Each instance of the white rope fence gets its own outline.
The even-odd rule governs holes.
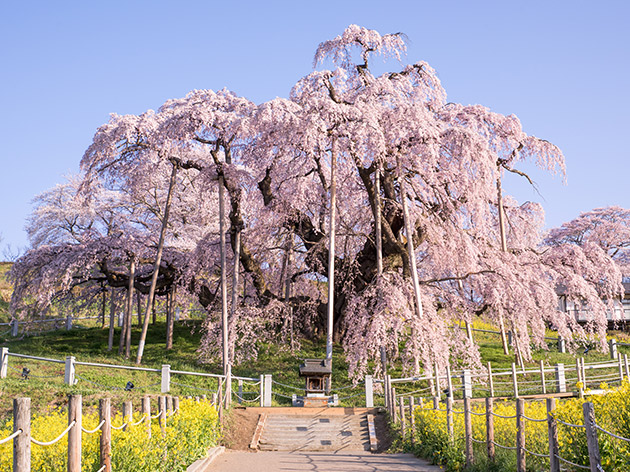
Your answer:
[[[42,446],[48,446],[53,445],[59,441],[76,425],[76,421],[73,421],[58,437],[51,441],[45,442],[36,440],[35,438],[31,437],[31,442],[37,445]]]

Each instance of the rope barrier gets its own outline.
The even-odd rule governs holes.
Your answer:
[[[529,421],[534,422],[545,422],[547,421],[546,417],[545,419],[537,419],[531,418],[525,415],[522,415],[523,418]]]
[[[54,378],[65,375],[63,373],[59,373],[49,376],[41,376],[33,374],[32,375],[29,371],[28,376],[28,377],[44,379],[53,378]],[[14,368],[13,366],[7,364],[7,368],[8,367],[21,375],[23,371],[19,369]]]
[[[284,395],[277,392],[273,392],[273,394],[279,396],[283,398],[291,399],[294,397],[290,396]]]
[[[630,439],[620,436],[617,435],[600,427],[599,425],[595,424],[595,428],[596,428],[602,432],[612,437],[628,442],[630,442]]]
[[[156,415],[152,416],[150,416],[150,419],[155,419],[161,416],[161,412],[158,412]]]
[[[134,426],[137,426],[143,422],[147,417],[147,413],[144,413],[138,422],[134,423],[131,424],[132,428]]]
[[[11,435],[4,439],[0,440],[0,445],[10,441],[20,435],[23,432],[20,428],[19,430],[15,432]]]
[[[118,427],[111,425],[111,428],[115,430],[121,430],[129,425],[129,422],[125,422],[127,423],[124,423],[120,426]]]
[[[305,389],[288,385],[272,380],[272,383],[279,385],[283,387],[300,391],[302,391]]]
[[[504,419],[512,419],[516,418],[516,415],[509,416],[505,416],[497,414],[493,412],[492,414],[495,418],[496,417]]]
[[[470,412],[471,414],[477,416],[485,416],[486,414],[486,412],[480,412],[482,413],[471,411]]]
[[[333,389],[331,390],[334,391],[338,391],[355,388],[360,386],[364,384],[364,381],[362,381],[354,385],[350,385]]]
[[[214,389],[211,389],[199,387],[183,384],[172,382],[171,381],[171,385],[175,385],[181,387],[189,388],[193,389],[206,391],[210,392],[214,392]]]
[[[581,428],[585,428],[585,425],[579,425],[566,422],[556,418],[556,420],[557,422],[570,427]]]
[[[517,448],[516,447],[512,447],[504,446],[494,441],[492,441],[493,444],[498,447],[508,450],[517,450]]]
[[[72,421],[72,423],[55,439],[51,441],[47,442],[39,441],[31,437],[31,442],[32,442],[37,445],[42,446],[47,446],[52,445],[56,443],[60,440],[76,425],[76,421]]]
[[[485,444],[485,441],[474,439],[476,438],[471,437],[471,440],[476,443],[483,444]]]
[[[534,456],[540,457],[542,458],[549,459],[549,455],[547,454],[539,454],[531,451],[524,447],[523,446],[523,450],[528,453]]]
[[[338,398],[339,401],[344,400],[361,396],[363,396],[365,395],[364,392],[359,392],[359,393],[352,395],[344,397],[342,397]]]
[[[582,469],[589,470],[590,468],[590,466],[583,466],[572,462],[567,460],[556,454],[554,454],[556,458],[568,464]]]
[[[99,468],[97,472],[104,472],[106,468],[106,465],[102,466],[100,469]]]
[[[88,430],[82,427],[82,431],[88,434],[93,434],[97,432],[103,425],[105,422],[105,420],[101,420],[101,421],[97,427],[96,428],[92,430]]]

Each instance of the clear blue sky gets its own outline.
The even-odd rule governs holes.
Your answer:
[[[506,191],[521,200],[539,200],[547,211],[547,227],[556,226],[593,207],[611,205],[629,207],[630,153],[628,149],[630,97],[630,2],[624,1],[388,1],[186,1],[49,1],[9,2],[0,2],[0,99],[4,112],[0,118],[0,235],[0,260],[9,244],[14,248],[28,244],[23,228],[35,195],[63,181],[63,175],[78,171],[78,164],[97,127],[107,121],[110,112],[135,114],[159,107],[166,99],[180,97],[193,89],[229,89],[258,103],[280,96],[286,97],[296,80],[310,71],[316,45],[339,34],[352,22],[385,33],[404,31],[411,41],[406,62],[427,61],[437,70],[451,101],[485,105],[498,112],[517,114],[527,132],[556,143],[566,154],[569,184],[534,172],[541,196],[512,178],[506,182]]]

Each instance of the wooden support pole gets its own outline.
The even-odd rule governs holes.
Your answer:
[[[151,438],[151,400],[149,395],[144,395],[142,401],[142,413],[144,416],[144,421],[147,434],[148,438]]]
[[[552,413],[555,409],[556,402],[555,398],[547,398],[546,401],[549,446],[550,468],[550,472],[560,472],[560,462],[558,458],[559,452],[558,432],[557,427],[557,422]]]
[[[623,355],[624,358],[625,374],[627,381],[630,381],[630,366],[628,360],[628,355],[626,354]]]
[[[519,395],[518,387],[517,378],[516,368],[516,364],[512,362],[512,375],[513,385],[514,395],[517,399]]]
[[[447,396],[451,398],[452,399],[454,398],[453,389],[452,379],[450,366],[448,363],[446,367],[447,381],[447,390],[448,388]]]
[[[622,383],[624,378],[623,361],[622,354],[620,353],[618,353],[618,364],[619,378],[620,384]]]
[[[414,397],[410,395],[409,400],[409,418],[410,428],[411,442],[413,445],[415,438],[415,431],[416,433],[415,424],[415,414],[414,410],[415,408],[414,401]]]
[[[494,397],[495,396],[494,391],[494,384],[493,380],[491,362],[487,362],[488,370],[488,376],[490,393],[490,397]]]
[[[68,425],[75,423],[68,433],[68,453],[67,472],[81,472],[81,449],[82,427],[82,395],[69,395],[68,412]]]
[[[447,395],[446,399],[446,407],[447,413],[446,411],[447,419],[447,430],[450,441],[453,441],[454,432],[453,429],[453,401],[452,397],[448,396]]]
[[[524,413],[524,399],[520,398],[516,398],[516,426],[517,430],[516,443],[517,468],[517,472],[526,472],[526,459],[525,444]]]
[[[548,393],[546,391],[545,374],[544,369],[544,365],[543,360],[540,360],[540,369],[541,381],[542,393],[544,394]]]
[[[176,397],[172,397],[173,407],[173,412],[178,414],[180,406],[180,401],[179,397],[175,396]],[[205,395],[202,396],[204,402],[207,401],[207,396]]]
[[[438,398],[441,397],[440,385],[439,376],[439,369],[437,363],[434,366],[434,370],[436,389],[436,394],[435,394]]]
[[[433,399],[433,409],[435,410],[439,409],[439,405],[440,399],[438,396],[434,396]]]
[[[590,402],[583,403],[583,413],[585,429],[586,429],[587,441],[590,468],[591,472],[601,472],[602,468],[597,433],[593,404]]]
[[[584,390],[585,386],[584,381],[582,374],[581,363],[579,356],[576,360],[577,386],[578,384],[579,398],[583,398],[584,394]]]
[[[486,441],[487,453],[488,459],[492,462],[494,462],[495,456],[494,433],[493,401],[493,398],[485,398],[486,406]]]
[[[465,437],[465,447],[466,467],[471,467],[473,463],[474,459],[473,450],[473,437],[470,398],[464,396],[464,415]]]
[[[124,401],[122,411],[123,431],[127,431],[132,423],[133,413],[132,401]]]
[[[101,426],[100,449],[100,465],[103,471],[104,472],[111,472],[111,402],[110,398],[103,398],[99,400],[99,418],[103,425]]]
[[[13,402],[13,411],[14,423],[13,432],[22,431],[18,436],[13,439],[13,472],[31,472],[31,398],[16,398]]]

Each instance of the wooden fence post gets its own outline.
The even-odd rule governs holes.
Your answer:
[[[179,412],[180,405],[180,401],[179,397],[175,396],[176,397],[172,397],[172,403],[173,411],[174,413]],[[203,399],[205,403],[206,399],[206,397],[204,394]]]
[[[104,472],[111,472],[111,400],[108,398],[99,399],[99,418],[103,425],[101,426],[100,449],[100,465]]]
[[[415,428],[414,397],[410,395],[409,400],[409,413],[410,423],[411,441],[412,445],[414,443],[415,433]]]
[[[517,379],[516,366],[516,363],[512,363],[512,377],[513,383],[514,395],[517,399],[519,396]]]
[[[142,413],[144,416],[144,420],[147,434],[148,438],[151,438],[151,400],[149,396],[145,395],[142,400]]]
[[[577,377],[578,389],[580,398],[583,398],[584,394],[584,389],[585,387],[583,378],[582,373],[581,364],[580,357],[576,358],[576,367]]]
[[[590,468],[591,472],[599,472],[602,470],[600,453],[599,449],[596,425],[594,414],[593,404],[590,402],[583,403],[583,411],[584,423],[586,431]]]
[[[160,414],[158,420],[159,418],[159,422],[162,433],[162,435],[165,435],[166,421],[166,397],[164,396],[159,396],[158,399],[158,410]]]
[[[31,472],[31,398],[16,398],[13,402],[13,411],[14,423],[13,432],[21,431],[23,432],[13,439],[13,472]]]
[[[67,472],[81,472],[81,449],[82,427],[82,395],[70,395],[68,405],[68,425],[70,425],[74,420],[75,424],[68,433],[68,453]]]
[[[399,422],[398,421],[397,407],[396,394],[396,389],[393,387],[391,387],[391,407],[392,421],[395,423]]]
[[[239,404],[242,404],[243,402],[243,381],[242,379],[238,379],[238,393],[237,400]]]
[[[453,407],[452,409],[453,400],[451,396],[446,396],[445,403],[446,404],[447,428],[449,439],[452,442],[454,434],[453,427]]]
[[[170,390],[170,365],[162,365],[161,370],[161,393],[168,393]]]
[[[167,414],[170,416],[173,412],[173,398],[171,395],[167,395],[166,398],[166,406]],[[197,403],[199,403],[199,397],[195,397],[197,398]]]
[[[558,351],[561,353],[566,353],[566,341],[562,338],[558,338]]]
[[[406,423],[404,404],[404,396],[401,395],[399,398],[399,412],[401,428],[401,433],[403,438],[405,437],[406,433],[406,428],[405,421]]]
[[[489,381],[490,397],[494,397],[494,385],[492,373],[491,362],[488,362],[488,377]]]
[[[439,402],[440,400],[438,396],[434,396],[433,399],[433,409],[435,410],[439,409]]]
[[[559,363],[555,365],[556,393],[562,393],[566,392],[566,385],[564,365],[565,364]]]
[[[373,394],[373,377],[370,375],[366,375],[365,378],[365,397],[366,407],[371,409],[374,405]]]
[[[15,319],[11,321],[11,336],[13,337],[17,337],[19,333],[19,323],[17,319]]]
[[[272,375],[270,374],[266,374],[264,378],[265,382],[264,391],[264,395],[265,399],[264,404],[265,407],[271,407],[272,401]]]
[[[2,347],[0,351],[0,378],[2,379],[6,378],[7,374],[8,364],[8,357],[9,349],[6,347]]]
[[[620,353],[618,353],[618,364],[619,376],[620,384],[623,383],[624,376],[623,369],[623,361],[622,354]]]
[[[473,451],[472,429],[471,412],[470,398],[465,396],[463,400],[464,402],[464,413],[465,435],[465,444],[466,466],[468,467],[472,466],[474,460]]]
[[[610,339],[609,344],[609,348],[610,358],[613,360],[617,358],[617,343],[616,339],[612,338],[614,339]]]
[[[462,379],[463,398],[472,398],[472,380],[471,371],[469,370],[464,370],[461,377]]]
[[[547,416],[548,430],[550,465],[550,472],[560,472],[560,462],[558,458],[559,453],[559,449],[557,425],[556,419],[552,414],[555,409],[556,402],[555,398],[547,398],[546,400]]]
[[[517,437],[516,435],[517,472],[526,472],[526,464],[525,441],[524,418],[523,419],[524,411],[524,400],[521,398],[517,398],[516,403],[516,417]]]
[[[75,362],[76,360],[74,356],[67,356],[65,361],[64,382],[67,385],[75,385]]]
[[[132,423],[133,413],[133,406],[131,401],[124,401],[123,404],[122,411],[123,431],[127,431]]]
[[[540,371],[541,379],[542,393],[544,394],[548,393],[546,391],[545,374],[544,369],[544,365],[543,360],[540,360]]]
[[[624,359],[625,371],[625,375],[627,380],[630,381],[630,367],[627,354],[625,354],[623,355]]]
[[[260,380],[259,379],[260,387],[259,385],[260,390],[259,395],[259,401],[260,407],[263,407],[264,405],[264,376],[261,374],[259,378]],[[216,403],[216,402],[217,401],[213,402]]]
[[[494,431],[493,403],[493,398],[485,398],[486,406],[486,442],[488,459],[493,462],[495,458]]]
[[[439,372],[438,363],[434,364],[434,370],[436,389],[436,395],[437,397],[441,397],[440,389]]]

